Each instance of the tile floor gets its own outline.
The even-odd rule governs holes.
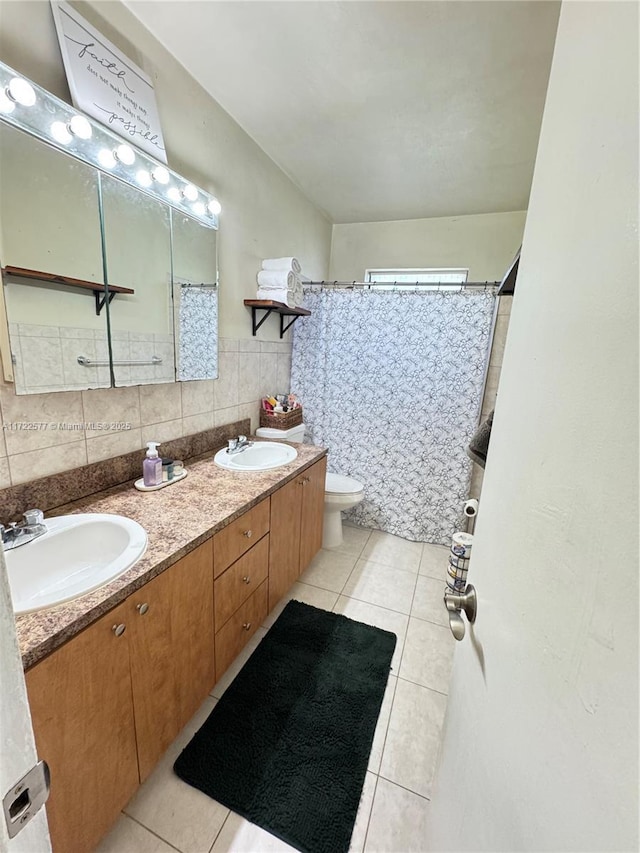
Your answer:
[[[374,741],[351,847],[352,853],[407,853],[425,850],[425,828],[445,709],[455,641],[448,628],[442,597],[447,559],[447,548],[412,542],[384,533],[345,525],[345,542],[339,550],[321,551],[284,600],[275,608],[238,658],[214,688],[210,697],[168,750],[164,758],[125,809],[121,818],[99,847],[99,853],[271,853],[291,851],[291,847],[179,780],[171,771],[174,760],[200,726],[291,597],[394,632],[398,640]]]

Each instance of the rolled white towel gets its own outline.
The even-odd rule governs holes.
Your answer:
[[[257,292],[257,300],[269,300],[283,303],[290,307],[296,307],[296,304],[293,291],[284,289],[280,290],[268,289],[269,290],[259,288]]]
[[[301,307],[303,303],[304,299],[304,294],[302,282],[299,278],[296,278],[296,283],[294,289],[294,298],[296,307]]]
[[[293,291],[295,286],[296,278],[295,274],[291,271],[281,270],[260,270],[257,275],[257,282],[260,289],[275,289],[280,290],[287,289]]]
[[[283,257],[283,258],[264,259],[261,267],[265,270],[288,270],[297,273],[301,273],[301,266],[297,258],[293,257]]]

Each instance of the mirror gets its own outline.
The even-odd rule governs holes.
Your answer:
[[[3,269],[3,287],[16,394],[25,394],[217,377],[218,306],[217,285],[217,232],[180,211],[0,120],[0,257]],[[109,289],[105,293],[100,224],[104,226],[105,266]],[[111,356],[107,331],[107,315],[111,333]]]
[[[217,247],[216,232],[176,211],[172,211],[173,285],[175,312],[175,327],[178,380],[218,378],[218,312]]]
[[[5,272],[3,279],[16,390],[18,394],[110,386],[105,312],[96,315],[95,293],[102,299],[102,259],[96,170],[45,145],[34,138],[8,125],[0,123],[0,254]],[[73,286],[6,272],[7,268],[34,272],[83,281],[86,286]],[[102,360],[106,366],[81,365],[76,359],[80,351],[93,361]]]
[[[102,178],[102,203],[108,285],[132,289],[132,293],[117,294],[108,305],[112,346],[114,380],[116,386],[169,382],[175,381],[174,330],[172,291],[171,225],[170,208],[105,174]]]

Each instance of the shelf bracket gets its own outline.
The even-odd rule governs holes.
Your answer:
[[[282,313],[280,315],[280,338],[282,339],[287,330],[292,326],[301,315],[286,315]],[[285,327],[284,322],[284,316],[293,316],[289,323]]]
[[[102,310],[106,302],[111,303],[116,294],[115,292],[109,292],[107,296],[101,296],[101,291],[94,291],[96,311],[96,316],[100,316]]]
[[[269,308],[264,309],[265,313],[261,320],[257,323],[257,307],[253,306],[251,307],[252,315],[252,332],[255,337],[258,330],[269,316],[272,313],[273,309]]]

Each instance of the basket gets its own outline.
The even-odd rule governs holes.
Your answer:
[[[260,411],[260,426],[282,430],[287,430],[303,423],[302,406],[291,410],[285,413],[272,412],[262,409]]]

